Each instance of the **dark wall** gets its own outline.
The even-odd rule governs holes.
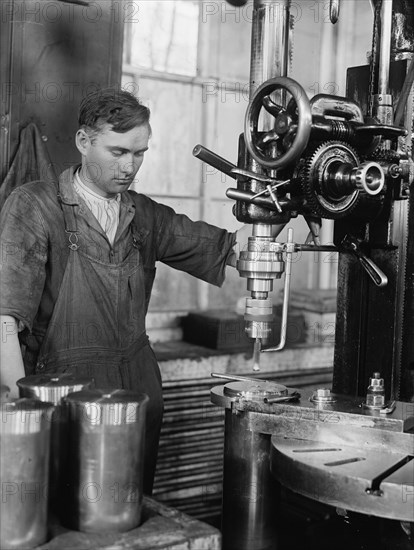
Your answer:
[[[1,180],[5,176],[17,147],[20,130],[30,121],[36,121],[58,174],[68,165],[78,161],[79,157],[74,144],[74,137],[77,127],[77,111],[80,99],[88,92],[107,85],[119,85],[121,79],[124,7],[122,0],[95,0],[89,3],[78,0],[65,1],[59,0],[2,0],[1,5],[1,134],[0,138],[1,164]]]

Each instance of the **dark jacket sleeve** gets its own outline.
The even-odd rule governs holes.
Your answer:
[[[158,203],[140,194],[140,198],[145,204],[146,216],[150,210],[153,214],[152,243],[155,249],[155,259],[179,270],[184,271],[206,282],[219,286],[224,282],[226,265],[233,254],[233,248],[236,238],[235,234],[202,221],[193,221],[185,215],[176,213],[172,208]]]
[[[21,321],[25,326],[31,330],[33,321],[39,306],[45,282],[45,265],[47,258],[48,240],[43,226],[42,219],[36,204],[24,190],[18,188],[9,197],[1,211],[0,220],[1,253],[0,282],[0,315],[10,315]]]

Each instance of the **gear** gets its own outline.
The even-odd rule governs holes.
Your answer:
[[[398,164],[400,160],[400,156],[396,151],[390,150],[384,150],[380,147],[377,147],[374,151],[367,156],[367,160],[373,160],[379,162],[386,162]]]
[[[335,169],[335,165],[339,166],[347,163],[353,167],[359,166],[360,162],[356,152],[346,143],[339,141],[321,143],[313,152],[305,158],[303,168],[299,170],[302,191],[306,198],[308,206],[313,213],[324,218],[333,219],[339,219],[349,214],[355,207],[359,201],[360,194],[359,190],[355,190],[348,194],[340,196],[331,189],[327,181],[328,168]]]

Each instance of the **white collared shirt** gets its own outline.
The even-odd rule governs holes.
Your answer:
[[[81,180],[78,169],[74,175],[74,188],[78,195],[82,198],[105,232],[111,245],[113,245],[119,222],[121,196],[119,192],[114,198],[106,198],[99,195],[87,187]]]

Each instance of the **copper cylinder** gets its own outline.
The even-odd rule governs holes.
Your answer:
[[[65,504],[66,470],[66,464],[68,455],[67,440],[67,408],[63,400],[68,394],[90,388],[93,384],[93,378],[75,376],[70,373],[60,373],[56,374],[44,374],[28,376],[17,381],[20,396],[31,398],[44,402],[52,403],[55,407],[53,412],[51,426],[51,442],[49,480],[49,502],[54,514],[64,513]]]
[[[149,398],[145,395],[123,390],[97,390],[73,393],[66,398],[69,410],[69,445],[70,453],[69,476],[70,480],[67,524],[70,528],[86,532],[123,532],[137,527],[141,522],[145,424],[146,409]]]
[[[30,399],[19,399],[1,403],[0,416],[0,475],[2,491],[0,510],[0,547],[8,550],[34,547],[47,541],[47,515],[50,429],[53,406]]]

